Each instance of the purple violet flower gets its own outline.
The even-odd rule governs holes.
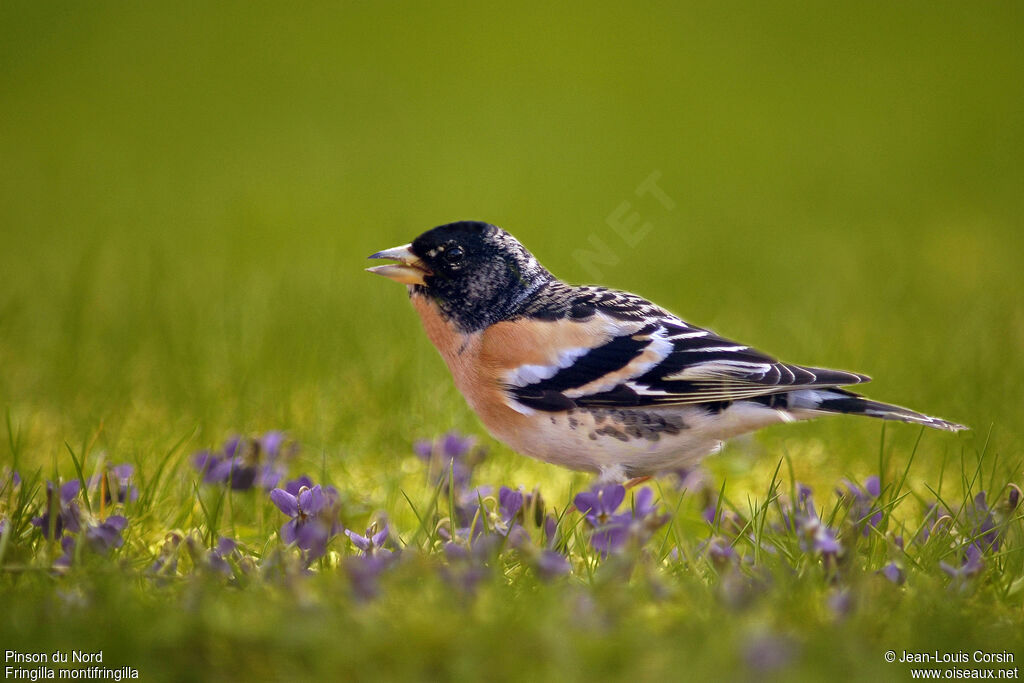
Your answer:
[[[200,451],[193,456],[193,465],[203,476],[204,483],[225,483],[235,490],[247,490],[257,487],[268,490],[276,486],[284,474],[283,456],[291,456],[294,449],[283,449],[285,437],[281,432],[269,432],[259,439],[244,439],[240,437],[234,437],[225,442],[220,452]]]
[[[671,481],[679,491],[688,491],[691,495],[699,493],[708,488],[708,478],[705,470],[699,467],[692,468],[684,467],[680,467],[667,471],[673,475]]]
[[[879,477],[873,476],[866,478],[863,488],[851,481],[843,480],[847,491],[837,490],[837,494],[849,505],[851,519],[858,527],[862,527],[862,536],[869,536],[871,528],[875,528],[883,521],[883,513],[878,507],[881,490]]]
[[[594,529],[590,537],[590,543],[601,556],[603,558],[626,545],[626,542],[630,540],[630,528],[628,524],[608,524],[601,528]]]
[[[707,523],[713,527],[716,525],[716,519],[720,530],[728,534],[739,535],[743,530],[746,524],[742,517],[724,505],[719,508],[718,503],[711,501],[704,509],[702,513],[702,517]]]
[[[746,645],[744,652],[744,658],[748,666],[753,670],[760,673],[770,673],[778,670],[787,665],[793,658],[796,653],[796,647],[792,640],[777,635],[765,634],[751,639]]]
[[[161,576],[173,575],[177,572],[178,550],[182,540],[182,536],[176,532],[169,532],[166,536],[163,544],[160,549],[159,554],[153,564],[149,568],[148,573],[152,575]]]
[[[807,506],[813,497],[813,490],[808,486],[801,483],[797,483],[797,493],[799,502],[804,505]]]
[[[12,491],[20,486],[22,479],[17,471],[4,468],[5,475],[0,482],[0,493]]]
[[[847,616],[852,612],[854,605],[853,595],[850,589],[842,588],[834,591],[829,595],[826,602],[832,613],[837,617],[842,618]]]
[[[458,566],[449,565],[441,568],[441,576],[443,580],[463,594],[469,596],[474,594],[479,583],[489,576],[490,571],[487,566],[462,563]]]
[[[963,581],[978,574],[984,567],[981,550],[976,543],[972,543],[967,546],[963,557],[960,566],[956,567],[945,562],[939,563],[941,569],[953,579]]]
[[[277,458],[281,453],[281,448],[286,440],[286,435],[280,431],[271,431],[266,433],[258,440],[262,452],[268,457],[272,459]]]
[[[127,524],[127,519],[119,515],[112,515],[102,522],[86,525],[83,534],[76,536],[69,534],[64,536],[61,540],[62,556],[55,561],[55,565],[59,567],[70,567],[73,562],[76,548],[80,537],[84,539],[85,548],[96,554],[106,554],[111,550],[122,546],[124,541],[121,535]]]
[[[903,571],[897,563],[893,562],[889,562],[878,572],[892,583],[898,585],[902,585],[905,581],[905,576]]]
[[[924,545],[936,530],[939,520],[944,518],[949,522],[952,517],[936,502],[932,502],[927,506],[920,531],[912,541],[917,545]]]
[[[100,553],[104,553],[114,548],[120,547],[124,544],[121,534],[127,525],[127,519],[120,515],[112,515],[101,523],[85,526],[85,536],[91,549]]]
[[[633,501],[633,506],[632,515],[634,519],[641,520],[646,519],[652,515],[656,509],[654,502],[654,493],[652,489],[646,487],[641,489],[637,492]]]
[[[364,536],[350,530],[345,530],[345,534],[349,537],[353,544],[361,551],[364,556],[369,556],[379,554],[391,554],[392,551],[383,546],[388,539],[389,535],[389,528],[387,523],[385,522],[378,532],[376,522],[366,530],[366,535]]]
[[[520,491],[503,486],[499,489],[498,498],[498,506],[496,512],[491,518],[491,527],[498,533],[507,537],[511,536],[514,531],[523,529],[518,521],[522,516],[524,501],[524,494]]]
[[[991,510],[986,503],[986,494],[982,491],[977,494],[970,505],[966,506],[963,516],[963,521],[967,525],[972,543],[979,546],[979,550],[986,551],[998,551],[1001,543],[1001,535],[998,530]]]
[[[192,456],[192,462],[193,466],[203,477],[204,483],[215,483],[211,474],[211,470],[223,457],[206,450],[195,452]]]
[[[88,480],[88,490],[100,489],[103,491],[103,498],[106,503],[124,503],[129,501],[133,502],[138,499],[138,490],[132,483],[134,468],[131,464],[121,464],[109,468],[105,474],[107,478],[106,487],[101,485],[104,474],[95,475]]]
[[[232,539],[225,537],[220,537],[216,546],[209,551],[207,558],[210,568],[229,577],[233,575],[234,571],[228,560],[237,551],[238,547],[237,542]]]
[[[118,502],[123,503],[128,501],[135,502],[138,498],[138,490],[132,483],[132,479],[134,472],[134,467],[130,464],[122,464],[111,467],[109,471],[109,476],[111,480],[108,489],[108,494],[113,498],[113,502]]]
[[[306,475],[302,475],[297,478],[286,483],[284,487],[285,491],[294,496],[298,496],[300,489],[304,487],[312,489],[315,485],[312,479]]]
[[[275,488],[270,493],[271,500],[282,512],[292,518],[280,528],[281,539],[287,544],[295,543],[298,547],[307,552],[309,559],[315,559],[325,555],[327,543],[333,532],[332,525],[322,517],[326,510],[330,510],[330,501],[318,484],[312,488],[302,487],[297,496],[289,493],[283,489]]]
[[[812,551],[826,557],[836,557],[842,552],[842,548],[837,539],[835,532],[826,525],[816,516],[797,517],[797,529],[800,535],[800,547],[805,551]]]
[[[65,529],[70,532],[78,532],[81,527],[81,513],[77,504],[74,500],[80,491],[80,482],[76,480],[71,480],[60,486],[58,500],[53,499],[55,486],[52,481],[47,483],[46,507],[42,515],[31,520],[32,524],[40,529],[45,538],[50,538],[51,521],[53,528],[54,538],[60,538]],[[56,512],[56,517],[51,520],[51,512]]]
[[[481,507],[481,502],[492,496],[492,486],[482,486],[474,489],[461,492],[457,495],[454,512],[456,518],[451,522],[456,528],[440,527],[439,533],[444,540],[461,539],[469,541],[484,533],[485,529],[485,521],[495,521],[500,522],[500,517],[496,514],[492,515],[486,506]]]
[[[70,535],[66,535],[61,540],[61,547],[63,554],[54,561],[54,566],[59,567],[66,568],[70,567],[73,562],[75,550],[77,543],[77,537]]]
[[[738,558],[737,553],[728,539],[720,536],[715,536],[709,540],[706,547],[707,555],[714,565],[720,568],[729,564],[735,564]]]
[[[447,583],[466,596],[474,594],[478,584],[490,574],[490,567],[505,539],[495,533],[487,533],[476,536],[472,541],[465,537],[457,537],[457,541],[450,541],[444,545],[443,552],[449,563],[440,569],[440,576]]]
[[[615,516],[615,512],[624,500],[625,496],[625,488],[621,485],[615,484],[597,485],[589,491],[580,493],[574,498],[574,504],[578,511],[585,516],[588,522],[594,527],[600,527],[616,521],[621,521],[625,519],[623,515]]]
[[[539,577],[544,581],[550,581],[558,577],[569,574],[571,570],[571,566],[567,558],[562,554],[550,549],[545,549],[540,552],[535,561],[535,568]]]
[[[545,546],[549,549],[554,549],[558,544],[560,540],[560,536],[558,526],[558,521],[554,515],[549,514],[544,517],[543,526],[544,538]]]
[[[444,482],[442,490],[447,491],[450,484],[456,492],[463,492],[467,489],[474,469],[484,459],[484,450],[475,446],[475,438],[471,436],[462,436],[452,430],[433,442],[426,440],[419,440],[414,445],[414,453],[428,465],[428,475],[432,483]]]
[[[522,528],[518,521],[522,518],[525,497],[523,493],[503,486],[499,490],[495,508],[488,507],[487,500],[494,500],[491,486],[482,486],[460,495],[455,507],[455,521],[458,525],[453,534],[450,529],[442,527],[439,531],[445,540],[459,539],[472,540],[489,530],[493,532],[506,539]]]
[[[590,541],[592,546],[604,557],[624,546],[631,536],[640,538],[662,525],[667,517],[654,515],[653,491],[645,487],[636,493],[631,511],[615,513],[625,498],[625,488],[620,485],[597,485],[589,491],[578,494],[573,500],[578,511],[582,513],[593,530]]]
[[[519,513],[523,506],[524,498],[522,491],[515,490],[502,486],[499,491],[499,511],[503,520],[510,523]]]
[[[388,554],[378,554],[374,555],[366,555],[352,556],[345,559],[344,566],[349,578],[355,596],[361,600],[369,600],[375,597],[379,591],[379,577],[381,573],[391,566],[396,556]]]

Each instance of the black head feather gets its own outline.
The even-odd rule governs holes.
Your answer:
[[[411,250],[432,273],[424,278],[426,285],[416,285],[415,291],[433,298],[444,313],[465,332],[475,331],[512,316],[529,296],[553,277],[515,238],[497,226],[477,221],[463,221],[439,226],[422,234],[412,242]]]

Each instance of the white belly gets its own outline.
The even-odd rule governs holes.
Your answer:
[[[639,476],[673,468],[691,466],[720,447],[722,440],[772,424],[793,420],[792,416],[759,404],[739,402],[720,412],[710,413],[701,407],[681,406],[600,411],[587,410],[553,413],[537,413],[531,417],[530,429],[504,429],[497,425],[487,425],[492,434],[518,452],[554,464],[578,470],[607,473],[617,471],[627,476]]]

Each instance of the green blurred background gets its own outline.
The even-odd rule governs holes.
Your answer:
[[[1024,125],[1024,7],[1019,3],[618,3],[481,7],[475,3],[6,3],[0,6],[0,402],[24,430],[25,456],[40,465],[63,453],[63,442],[92,439],[115,460],[144,461],[198,428],[189,448],[215,444],[234,431],[287,430],[340,477],[371,481],[400,476],[412,440],[454,427],[483,435],[426,339],[398,286],[363,273],[366,254],[405,242],[433,225],[468,218],[492,221],[515,233],[555,274],[575,283],[596,275],[574,252],[600,242],[616,250],[618,262],[599,265],[600,283],[643,293],[690,320],[794,361],[858,370],[875,376],[870,394],[972,425],[967,436],[927,434],[922,445],[931,461],[981,447],[992,424],[994,451],[1018,460],[1024,443],[1024,282],[1021,277]],[[880,423],[849,418],[773,429],[725,458],[740,475],[755,460],[742,454],[790,452],[804,479],[868,472],[875,465]],[[526,462],[484,437],[496,452],[494,476],[513,484],[567,479],[550,467]],[[606,220],[624,202],[654,227],[638,244],[628,246]],[[673,210],[634,189],[655,171]],[[913,444],[916,429],[890,428],[895,449]]]

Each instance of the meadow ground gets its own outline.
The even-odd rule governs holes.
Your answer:
[[[1017,3],[750,7],[705,5],[523,9],[514,15],[466,7],[224,5],[189,11],[148,5],[7,2],[0,5],[0,402],[6,416],[0,462],[0,645],[4,653],[102,652],[104,668],[135,667],[145,680],[556,678],[562,680],[744,677],[910,679],[910,664],[885,662],[886,651],[1013,653],[1016,662],[953,662],[962,668],[1010,670],[1024,658],[1024,531],[1016,502],[1024,452],[1024,230],[1021,9]],[[568,509],[590,479],[521,458],[487,436],[457,393],[398,287],[362,272],[366,254],[402,243],[435,224],[463,218],[490,220],[512,231],[558,276],[640,292],[694,322],[796,362],[861,371],[874,377],[868,395],[968,424],[972,431],[954,435],[848,417],[780,427],[734,443],[684,482],[669,476],[632,492],[614,514],[621,537]],[[281,538],[290,502],[262,479],[232,488],[196,470],[195,453],[282,431],[280,486],[302,474],[337,491],[317,514],[329,539],[304,536],[290,547]],[[473,436],[488,453],[468,481],[446,485],[436,461],[461,443],[437,444],[433,471],[413,446],[453,430]],[[387,521],[386,548],[363,558],[366,528]],[[635,213],[640,219],[625,233],[612,224]],[[636,191],[652,177],[665,197]]]

